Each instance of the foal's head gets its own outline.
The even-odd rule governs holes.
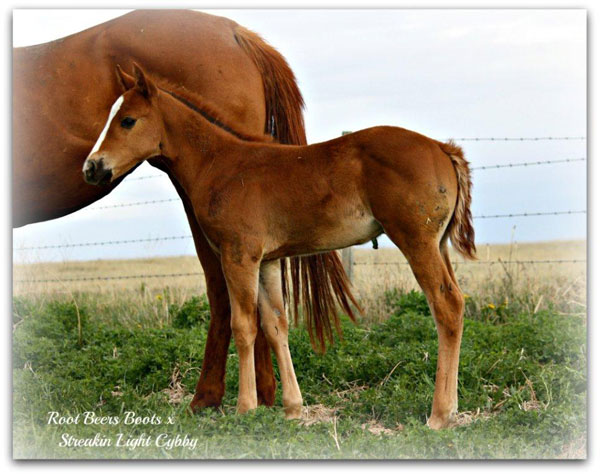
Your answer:
[[[163,122],[156,105],[158,90],[154,83],[148,79],[140,67],[134,64],[135,77],[130,76],[123,72],[121,68],[117,66],[117,76],[125,92],[119,97],[112,107],[106,124],[92,150],[83,165],[83,173],[85,181],[95,185],[107,183],[117,178],[145,160],[161,154],[161,141],[163,137]]]

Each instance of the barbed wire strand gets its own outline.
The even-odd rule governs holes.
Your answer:
[[[71,277],[56,279],[17,280],[16,283],[37,283],[112,280],[198,276],[204,274],[199,272],[187,273],[147,274],[116,276]],[[126,240],[115,240],[57,245],[50,245],[15,248],[20,251],[29,250],[112,245],[185,239],[191,239],[193,235],[179,235],[153,238],[141,238]],[[457,141],[539,141],[562,140],[586,140],[585,136],[567,136],[559,137],[548,136],[544,137],[469,137],[453,138]],[[500,164],[495,164],[486,166],[472,167],[472,170],[483,170],[516,167],[521,167],[585,161],[585,158],[568,158],[564,159]],[[453,262],[454,266],[462,264],[532,264],[562,264],[585,263],[587,260],[523,260],[499,261],[478,261],[466,263]],[[508,218],[517,217],[529,217],[549,215],[584,214],[587,210],[569,210],[567,211],[539,212],[531,212],[474,216],[475,219]],[[85,210],[97,210],[148,205],[181,201],[177,198],[161,199],[122,203],[89,208]],[[353,265],[408,265],[408,262],[387,262],[365,263],[354,262]],[[144,180],[165,177],[164,173],[128,178],[128,181]]]
[[[485,215],[477,215],[472,217],[475,219],[482,219],[501,218],[524,217],[533,217],[540,216],[559,215],[583,214],[587,213],[586,210],[568,210],[566,211],[538,212],[511,213],[507,214]]]
[[[514,163],[496,164],[484,166],[470,167],[471,171],[478,170],[483,170],[505,168],[522,167],[543,165],[552,164],[564,163],[579,162],[586,160],[585,156],[581,158],[571,158],[554,160],[523,162]]]
[[[188,273],[179,273],[157,274],[123,275],[125,276],[103,276],[81,277],[51,278],[53,279],[14,280],[15,283],[38,283],[61,282],[92,281],[126,280],[130,279],[153,278],[178,277],[197,276],[203,275],[205,273],[197,272],[192,272]]]
[[[116,240],[92,242],[87,242],[67,244],[53,245],[34,246],[15,248],[15,251],[34,250],[48,249],[67,248],[77,247],[96,246],[116,245],[146,242],[154,242],[185,239],[192,239],[193,235],[180,235],[176,236],[170,236],[151,238],[143,238],[124,240]]]
[[[582,157],[580,158],[571,158],[552,160],[525,162],[520,162],[500,164],[495,164],[484,166],[471,167],[471,170],[485,170],[505,168],[520,167],[534,166],[564,163],[581,162],[587,159]],[[174,198],[150,200],[135,202],[130,202],[92,207],[83,209],[83,211],[88,211],[128,207],[175,202],[181,201],[179,197]],[[149,179],[167,176],[165,175],[148,175],[146,176],[137,177],[126,179],[129,181]],[[488,140],[484,138],[462,138],[456,140]],[[489,140],[518,140],[507,138],[489,138]],[[522,140],[540,140],[544,138],[519,138]]]
[[[467,261],[462,262],[454,261],[452,262],[453,266],[468,265],[480,265],[485,264],[489,265],[498,264],[567,264],[586,263],[588,260],[578,259],[573,259],[569,260],[509,260],[511,261],[497,260]],[[404,265],[409,265],[409,262],[398,262],[396,261],[392,262],[389,261],[385,262],[375,262],[371,263],[359,262],[355,262],[352,264],[357,266],[380,265],[390,265],[388,266],[397,265],[395,266]]]
[[[174,198],[164,199],[151,200],[136,202],[119,203],[115,204],[88,208],[83,209],[82,211],[95,210],[109,209],[114,208],[128,207],[145,205],[162,203],[173,202],[177,202],[181,201],[179,197]]]
[[[39,283],[62,282],[93,281],[127,280],[132,279],[155,278],[200,276],[205,273],[200,272],[190,272],[186,273],[145,274],[117,276],[101,276],[71,277],[47,279],[34,279],[30,280],[24,279],[13,281],[16,283]],[[511,260],[507,261],[499,260],[460,262],[453,261],[453,265],[478,265],[487,264],[489,265],[498,264],[567,264],[586,263],[588,261],[581,259],[573,260]],[[360,266],[375,266],[382,265],[407,266],[409,262],[378,262],[370,263],[354,262],[353,265]]]
[[[158,178],[168,178],[168,175],[164,174],[153,174],[155,175],[150,175],[135,177],[127,177],[123,182],[142,180]]]
[[[165,199],[135,202],[121,203],[97,207],[87,208],[82,210],[96,210],[116,208],[138,206],[145,205],[180,201],[180,198],[172,198],[168,199]],[[480,215],[473,218],[494,218],[520,216],[528,216],[551,215],[556,215],[580,213],[586,213],[586,211],[558,211],[554,212],[538,212],[496,215]]]
[[[555,141],[584,140],[587,138],[584,136],[546,136],[544,137],[472,137],[452,138],[453,140],[458,141]]]
[[[12,251],[42,250],[47,249],[74,248],[78,247],[115,245],[148,242],[154,242],[174,240],[192,239],[193,235],[179,235],[175,236],[168,236],[152,238],[140,238],[124,240],[113,240],[93,242],[87,242],[67,244],[46,245],[36,246],[27,246],[16,248]],[[588,212],[585,210],[568,210],[566,211],[540,212],[532,212],[486,215],[477,215],[472,217],[475,219],[514,218],[515,217],[531,217],[555,215],[561,215],[584,214]]]
[[[483,166],[471,167],[471,170],[482,170],[502,168],[535,166],[542,165],[575,162],[585,161],[587,158],[566,158],[568,159],[548,160],[542,161],[524,162],[516,163],[498,164]],[[168,175],[164,174],[156,174],[152,175],[148,175],[137,177],[127,177],[124,181],[124,183],[128,182],[135,181],[159,178],[168,178]]]

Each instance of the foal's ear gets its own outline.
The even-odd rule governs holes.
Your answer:
[[[124,92],[134,87],[136,83],[136,81],[134,77],[125,73],[125,72],[118,63],[116,66],[116,73],[118,81],[123,91]]]
[[[137,63],[133,64],[136,81],[135,87],[141,92],[143,96],[149,99],[157,94],[157,89],[154,83],[149,79],[141,68]]]

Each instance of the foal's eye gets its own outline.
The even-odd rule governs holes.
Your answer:
[[[121,123],[121,127],[128,129],[130,129],[135,125],[136,121],[136,119],[130,117],[126,117],[122,119]]]

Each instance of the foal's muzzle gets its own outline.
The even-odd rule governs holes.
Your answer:
[[[104,168],[103,158],[98,159],[87,159],[84,166],[83,170],[84,180],[88,183],[94,185],[103,185],[111,181],[112,175],[112,170]]]

